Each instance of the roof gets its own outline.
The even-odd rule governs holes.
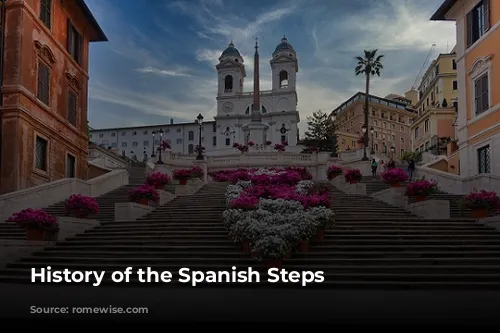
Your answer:
[[[283,37],[280,44],[278,44],[278,45],[273,53],[273,54],[280,51],[286,50],[290,50],[295,52],[292,45],[290,44],[285,36],[283,36]]]
[[[457,0],[445,0],[432,16],[430,19],[435,21],[440,20],[447,20],[445,16],[449,11],[457,2]]]
[[[162,124],[154,124],[150,125],[134,126],[126,127],[104,128],[99,128],[101,129],[93,128],[89,131],[91,132],[108,131],[127,130],[144,129],[153,127],[158,128],[177,126],[182,126],[196,124],[196,126],[198,126],[195,120],[192,122],[177,123],[171,124],[172,123]],[[203,124],[210,124],[215,123],[215,120],[211,120],[207,121],[203,121]]]
[[[234,42],[230,42],[228,46],[222,53],[220,57],[220,58],[228,56],[236,56],[241,57],[240,53],[239,52],[235,47],[233,43]]]
[[[107,37],[100,26],[85,2],[85,0],[77,0],[75,1],[77,5],[83,12],[85,16],[90,22],[92,26],[96,31],[98,35],[94,38],[90,38],[90,42],[104,42],[109,41]]]

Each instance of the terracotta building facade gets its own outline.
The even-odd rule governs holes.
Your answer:
[[[108,41],[106,37],[83,0],[9,0],[5,2],[4,58],[1,118],[1,167],[0,193],[11,192],[67,177],[86,179],[88,172],[87,166],[88,150],[87,122],[89,47],[90,42]]]
[[[460,175],[466,177],[474,177],[478,175],[500,175],[500,45],[500,0],[445,0],[431,18],[431,20],[443,20],[454,21],[456,25],[457,44],[456,48],[458,87],[457,139],[458,153],[449,156],[449,164],[459,164]]]
[[[406,151],[411,150],[410,133],[410,126],[416,113],[411,107],[411,101],[402,96],[394,95],[390,95],[385,98],[370,95],[369,100],[369,122],[368,126],[369,134],[369,147],[367,147],[368,154],[372,148],[377,155],[385,155],[393,157],[400,157]],[[341,135],[339,142],[339,150],[357,149],[362,147],[360,138],[363,136],[362,127],[364,123],[364,114],[363,110],[365,93],[359,92],[353,96],[333,111],[336,115],[337,129]]]

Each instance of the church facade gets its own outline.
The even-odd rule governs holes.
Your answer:
[[[291,146],[297,145],[299,114],[297,107],[296,76],[298,69],[296,51],[284,36],[273,53],[270,62],[272,73],[272,90],[260,91],[259,55],[257,44],[254,61],[254,89],[250,92],[243,92],[243,86],[246,75],[244,60],[240,53],[232,43],[223,51],[216,66],[218,76],[217,105],[217,114],[213,120],[206,119],[202,125],[202,145],[208,155],[220,153],[234,152],[233,143],[246,144],[250,139],[258,145],[270,140],[273,144],[285,141]],[[142,161],[145,154],[151,155],[153,146],[157,147],[160,143],[159,135],[151,135],[162,130],[162,139],[169,143],[173,153],[196,154],[195,148],[198,143],[199,127],[195,122],[171,123],[137,127],[94,129],[90,129],[90,140],[100,146],[118,151],[131,158],[136,157]]]
[[[298,63],[296,53],[292,46],[285,37],[284,37],[273,53],[270,62],[272,74],[272,89],[267,91],[260,91],[258,62],[259,56],[257,47],[254,62],[254,92],[243,92],[243,86],[246,75],[244,60],[232,42],[222,53],[216,66],[218,77],[217,110],[216,120],[218,149],[229,147],[235,142],[245,144],[250,140],[250,131],[245,129],[252,121],[252,112],[256,104],[261,117],[260,122],[266,126],[264,141],[270,141],[274,144],[286,141],[293,147],[297,143],[299,115],[297,109],[296,74],[298,70]],[[261,93],[256,97],[256,91]]]

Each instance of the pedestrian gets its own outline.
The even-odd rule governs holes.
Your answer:
[[[375,160],[377,159],[373,159],[372,161],[371,168],[372,173],[372,177],[375,178],[376,176],[378,165],[377,161]]]
[[[414,171],[415,173],[415,168],[416,168],[414,159],[410,159],[409,163],[408,168],[409,177],[410,181],[413,181]]]

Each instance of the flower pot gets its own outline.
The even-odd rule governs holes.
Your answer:
[[[179,185],[186,185],[188,180],[189,179],[180,179],[179,181]]]
[[[318,228],[316,235],[314,236],[314,240],[317,241],[323,241],[325,232],[326,231],[325,228],[320,228],[319,230]]]
[[[27,240],[32,241],[40,241],[44,240],[44,230],[42,229],[27,228],[26,230]]]
[[[291,259],[292,257],[292,251],[291,249],[285,254],[284,259]]]
[[[488,210],[486,209],[481,208],[479,209],[472,209],[472,217],[475,218],[484,218],[488,216]]]
[[[138,202],[139,204],[144,205],[149,205],[149,199],[139,199]]]
[[[282,269],[281,268],[283,264],[283,260],[281,259],[269,259],[264,261],[264,265],[269,269],[274,268]]]
[[[298,251],[303,253],[308,252],[309,244],[309,240],[302,240],[298,245],[297,249]]]
[[[389,184],[392,185],[390,186],[394,188],[401,187],[401,185],[398,181],[397,183],[393,183]]]
[[[415,199],[415,201],[419,202],[424,201],[426,200],[426,196],[422,195],[419,195],[414,197]]]
[[[246,254],[250,254],[251,250],[250,251],[250,246],[248,241],[244,241],[243,244],[243,252]]]

